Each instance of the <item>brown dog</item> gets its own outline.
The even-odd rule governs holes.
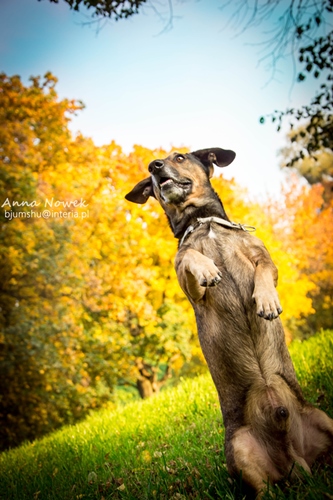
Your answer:
[[[283,327],[278,316],[282,311],[275,287],[277,283],[277,270],[262,242],[247,232],[243,226],[230,222],[219,198],[212,188],[209,180],[213,172],[213,163],[220,167],[229,165],[235,157],[234,151],[212,148],[185,154],[173,153],[165,159],[152,161],[149,166],[150,176],[139,183],[125,198],[132,202],[145,203],[150,196],[155,197],[164,209],[175,237],[180,241],[175,263],[179,283],[194,308],[201,346],[218,393],[226,431],[225,452],[229,472],[234,475],[242,471],[243,478],[258,494],[263,488],[266,481],[273,483],[290,474],[295,475],[299,466],[309,472],[312,464],[318,455],[329,450],[333,444],[333,421],[323,412],[315,408],[304,400],[285,342]]]

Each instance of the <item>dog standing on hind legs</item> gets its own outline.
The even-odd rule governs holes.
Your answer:
[[[235,157],[234,151],[212,148],[186,154],[172,153],[167,158],[152,161],[148,168],[150,176],[138,183],[125,198],[132,202],[142,204],[151,196],[157,199],[165,212],[172,230],[179,243],[175,266],[179,283],[192,305],[195,313],[200,343],[218,393],[225,427],[225,451],[228,469],[233,476],[242,472],[243,480],[259,494],[265,488],[265,482],[274,483],[290,474],[297,475],[301,467],[310,474],[310,468],[317,456],[333,449],[333,420],[304,400],[286,345],[283,328],[279,316],[282,311],[276,290],[277,270],[264,244],[248,232],[244,226],[230,222],[221,201],[210,184],[214,164],[220,167],[228,166]]]

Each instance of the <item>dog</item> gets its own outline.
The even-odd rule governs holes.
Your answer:
[[[333,449],[333,419],[304,400],[285,341],[284,331],[279,316],[282,310],[276,289],[278,272],[264,244],[243,226],[230,221],[226,214],[221,200],[211,186],[210,180],[215,166],[224,167],[230,164],[236,156],[233,151],[220,148],[210,148],[183,154],[174,152],[166,158],[152,161],[148,168],[150,175],[137,184],[125,197],[130,202],[144,204],[150,196],[156,198],[164,210],[174,235],[179,241],[175,264],[179,284],[191,303],[195,313],[200,344],[218,393],[225,429],[225,455],[229,473],[234,476],[242,473],[243,481],[260,496],[265,488],[265,483],[275,483],[283,478],[302,475],[302,469],[309,473],[312,464],[319,455]]]

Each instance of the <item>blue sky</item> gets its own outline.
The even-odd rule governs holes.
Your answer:
[[[262,33],[268,26],[255,28],[236,37],[237,31],[229,26],[230,11],[220,8],[226,0],[173,0],[175,18],[171,30],[162,32],[167,19],[166,3],[151,0],[166,16],[165,21],[160,20],[149,6],[133,18],[108,23],[98,32],[96,24],[84,24],[91,19],[86,13],[74,13],[62,0],[57,4],[52,4],[47,0],[0,0],[0,70],[10,75],[19,74],[26,84],[30,75],[43,75],[49,70],[59,78],[58,91],[61,97],[81,99],[87,107],[72,121],[71,128],[93,138],[97,144],[104,144],[114,140],[128,152],[135,143],[151,148],[185,145],[194,149],[220,146],[237,152],[236,161],[223,172],[228,177],[233,177],[257,197],[278,193],[284,175],[279,169],[278,150],[285,145],[285,136],[269,123],[263,126],[259,124],[259,117],[275,110],[307,103],[314,93],[313,82],[293,85],[293,68],[290,60],[281,60],[276,78],[270,81],[271,72],[265,63],[258,65],[258,61],[263,54],[258,43],[263,40]]]

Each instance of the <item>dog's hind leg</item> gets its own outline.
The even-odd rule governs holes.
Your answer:
[[[311,406],[306,406],[302,414],[301,419],[303,428],[304,444],[303,442],[304,450],[304,457],[309,466],[311,466],[318,456],[329,451],[333,454],[333,420],[322,411]]]
[[[232,466],[228,471],[233,475],[241,473],[243,481],[252,487],[258,494],[266,488],[267,483],[272,484],[282,478],[282,475],[275,466],[268,453],[266,448],[257,440],[249,426],[244,426],[236,431],[231,441],[232,456]]]
[[[310,468],[305,460],[296,453],[290,442],[286,447],[287,441],[280,443],[281,447],[276,442],[271,446],[259,439],[253,429],[249,426],[244,426],[236,431],[231,441],[231,447],[233,455],[231,462],[233,465],[229,471],[234,475],[241,472],[243,480],[255,490],[258,495],[266,488],[267,484],[273,484],[285,477],[289,475],[293,477],[302,477],[302,468],[309,474],[311,474]]]

